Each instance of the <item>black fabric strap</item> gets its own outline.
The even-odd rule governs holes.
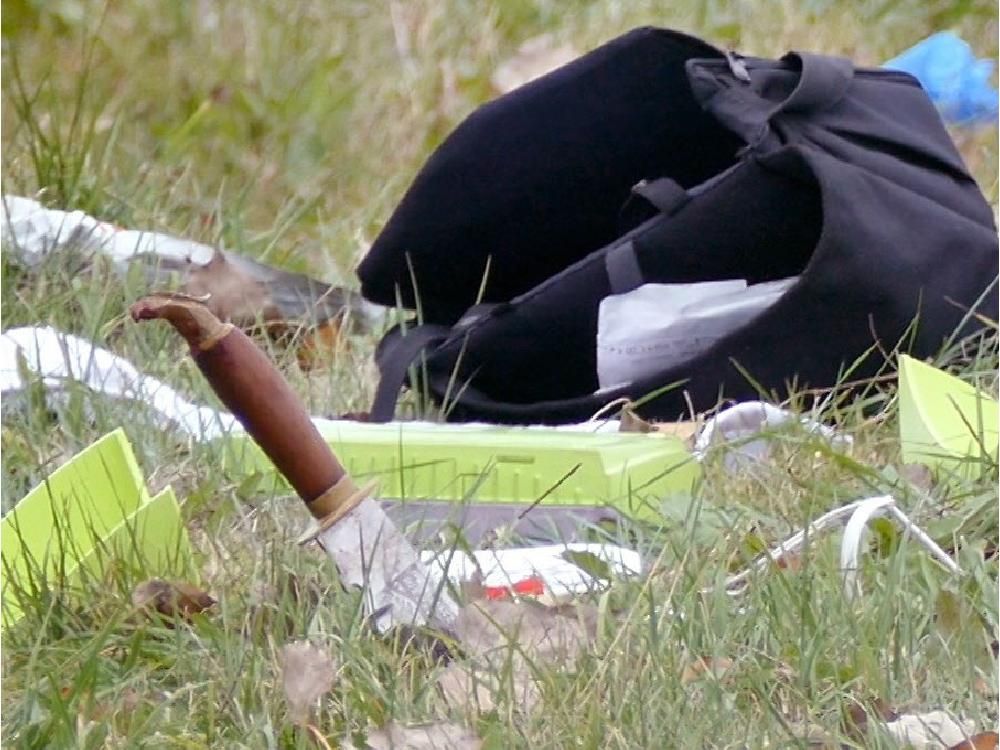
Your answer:
[[[689,193],[671,178],[663,177],[651,180],[642,180],[633,186],[627,199],[619,212],[619,233],[624,234],[655,215],[651,208],[664,215],[672,215],[689,200]]]
[[[629,240],[613,247],[605,255],[605,262],[611,294],[620,294],[631,291],[641,285],[644,281],[642,272],[638,262],[633,243]]]
[[[387,422],[393,419],[396,405],[409,368],[424,350],[447,339],[450,330],[447,326],[424,324],[409,329],[404,332],[398,328],[386,335],[379,347],[376,356],[380,377],[368,419],[372,422]]]
[[[801,72],[799,82],[786,100],[779,106],[782,112],[805,112],[818,111],[834,105],[841,100],[849,87],[854,75],[854,68],[850,59],[797,52],[793,52],[785,56],[784,60],[798,60],[801,66]]]
[[[676,182],[669,178],[663,177],[652,180],[642,180],[631,189],[633,193],[640,196],[646,200],[661,212],[668,215],[672,213],[687,201],[687,192]]]
[[[481,320],[485,316],[494,312],[501,306],[501,303],[479,303],[469,308],[455,324],[454,329],[458,330],[466,328]]]

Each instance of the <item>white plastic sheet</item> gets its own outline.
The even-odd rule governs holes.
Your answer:
[[[597,579],[572,561],[572,553],[590,555],[607,565],[609,572],[616,577],[626,577],[641,574],[643,562],[637,552],[619,546],[593,543],[570,543],[557,545],[479,550],[468,553],[460,551],[422,552],[422,559],[426,564],[435,563],[445,570],[451,582],[458,584],[477,579],[487,589],[514,589],[517,585],[538,578],[544,587],[544,594],[558,599],[586,593],[609,582]]]
[[[600,303],[597,339],[597,364],[599,385],[602,390],[678,366],[702,353],[723,337],[742,327],[777,301],[797,279],[793,278],[751,285],[744,280],[728,280],[681,284],[645,284],[627,293],[609,296]]]
[[[11,329],[0,335],[0,392],[8,396],[27,387],[21,365],[40,379],[48,392],[56,396],[75,383],[111,398],[138,402],[147,406],[156,420],[163,426],[172,426],[199,440],[208,440],[241,428],[233,416],[193,404],[165,383],[141,373],[128,361],[77,336],[62,333],[51,327],[25,327]]]
[[[211,246],[155,232],[121,229],[110,223],[101,221],[81,211],[70,212],[44,208],[39,202],[26,198],[8,195],[3,197],[3,221],[0,230],[5,248],[29,266],[40,264],[48,254],[73,246],[82,250],[106,255],[112,260],[118,270],[124,272],[130,263],[144,256],[161,263],[173,261],[179,264],[205,265],[211,261],[216,251]]]
[[[33,327],[12,328],[0,335],[0,392],[9,395],[27,388],[19,362],[32,374],[39,377],[49,393],[56,397],[72,383],[78,383],[96,393],[115,399],[124,399],[145,405],[163,426],[172,426],[198,441],[209,441],[230,433],[241,431],[242,427],[233,415],[192,403],[168,385],[139,371],[130,361],[74,335],[61,332],[51,327]],[[552,429],[587,432],[616,432],[620,428],[617,419],[602,422],[565,425],[555,428],[540,426],[525,429]],[[334,434],[341,421],[314,416],[312,420],[322,434]],[[448,425],[447,429],[476,429],[483,425],[471,423],[464,425]]]
[[[769,449],[767,432],[782,426],[798,422],[804,430],[825,439],[835,448],[844,449],[852,444],[853,438],[817,421],[760,401],[752,401],[734,405],[720,412],[705,423],[696,437],[693,451],[696,458],[702,461],[712,447],[729,445],[730,450],[726,457],[726,466],[731,469],[738,469],[742,460],[765,460],[769,455]]]

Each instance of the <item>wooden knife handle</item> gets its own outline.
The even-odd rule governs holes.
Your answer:
[[[165,319],[184,337],[199,368],[221,400],[232,412],[318,518],[323,518],[338,510],[339,501],[346,501],[357,491],[344,469],[316,428],[298,397],[272,362],[245,334],[230,324],[223,323],[199,300],[182,295],[154,294],[137,301],[129,311],[135,321]]]

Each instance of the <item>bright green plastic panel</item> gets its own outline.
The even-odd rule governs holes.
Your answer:
[[[518,503],[532,503],[558,484],[544,499],[545,505],[590,506],[609,504],[630,516],[656,518],[659,499],[671,493],[689,492],[701,471],[681,440],[661,434],[602,433],[482,426],[406,424],[370,424],[342,422],[325,429],[324,437],[356,481],[379,480],[379,497],[407,500],[434,500]],[[246,437],[230,437],[225,462],[231,477],[276,479],[273,467]]]
[[[127,518],[122,520],[81,562],[81,567],[100,577],[109,563],[114,562],[141,571],[143,575],[150,576],[173,574],[193,574],[190,542],[181,518],[179,504],[172,488],[167,487]]]
[[[2,563],[3,622],[8,625],[22,614],[13,592],[32,589],[40,582],[69,584],[77,580],[83,567],[100,576],[109,560],[119,561],[149,572],[164,573],[189,565],[190,549],[176,498],[169,489],[150,499],[139,468],[124,432],[120,429],[106,435],[76,455],[25,496],[0,522],[0,556]]]
[[[968,475],[977,475],[982,472],[984,455],[993,461],[997,460],[1000,435],[998,428],[998,403],[973,386],[945,372],[903,354],[900,358],[899,381],[899,419],[902,453],[904,462],[924,463],[936,469]]]

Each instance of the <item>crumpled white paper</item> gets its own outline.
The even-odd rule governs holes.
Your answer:
[[[975,730],[974,722],[956,718],[944,710],[936,710],[918,714],[902,714],[894,721],[886,722],[885,727],[889,734],[903,746],[926,750],[945,750],[969,738]]]
[[[684,363],[704,352],[722,338],[745,325],[775,303],[796,282],[797,276],[787,279],[750,285],[743,279],[720,280],[683,284],[644,284],[626,293],[608,296],[600,302],[596,345],[598,382],[601,389],[622,385]]]
[[[425,564],[435,563],[445,570],[450,580],[455,584],[471,581],[480,576],[479,583],[488,588],[504,589],[534,578],[540,579],[544,586],[544,595],[559,599],[586,593],[607,582],[598,581],[589,573],[572,562],[567,553],[581,553],[590,555],[607,564],[609,571],[618,578],[641,574],[642,563],[639,553],[619,546],[593,543],[568,543],[556,545],[478,550],[469,553],[452,550],[440,552],[427,551],[420,553]]]
[[[0,392],[7,394],[22,390],[28,385],[23,379],[19,361],[32,373],[40,378],[47,391],[57,395],[73,383],[81,384],[93,391],[115,399],[123,399],[147,405],[161,426],[173,426],[199,440],[210,440],[221,435],[242,429],[233,416],[193,404],[167,385],[154,378],[143,375],[128,361],[77,336],[62,333],[51,327],[25,327],[11,329],[0,335]]]
[[[767,431],[778,427],[796,422],[800,423],[803,429],[828,441],[833,448],[844,449],[853,444],[853,438],[806,416],[802,416],[761,401],[751,401],[737,404],[726,409],[706,421],[695,438],[693,454],[702,461],[712,447],[727,444],[726,466],[731,469],[738,468],[742,460],[765,460],[769,454]]]
[[[0,392],[8,394],[23,390],[28,384],[23,381],[19,361],[33,374],[40,377],[47,390],[56,396],[71,383],[81,384],[94,392],[116,399],[125,399],[144,404],[161,425],[175,427],[196,440],[209,441],[224,435],[243,431],[242,427],[232,414],[192,403],[168,385],[141,372],[128,360],[72,334],[63,333],[51,327],[30,327],[13,328],[0,335]],[[618,432],[618,420],[609,420],[604,422],[563,425],[554,429],[585,432]],[[336,434],[337,428],[349,423],[320,417],[311,417],[321,434]],[[478,422],[459,425],[446,425],[446,429],[477,429],[484,426]],[[553,429],[547,426],[530,426],[524,429]],[[364,423],[350,422],[354,427]],[[420,425],[418,421],[406,425]]]
[[[6,195],[2,198],[3,216],[0,232],[4,247],[29,266],[39,265],[48,254],[73,246],[85,251],[97,252],[109,257],[120,272],[124,272],[130,263],[143,256],[148,256],[157,262],[175,261],[179,264],[206,265],[214,257],[215,249],[211,246],[155,232],[122,229],[110,223],[101,221],[81,211],[70,212],[45,208],[37,201],[22,197]]]

